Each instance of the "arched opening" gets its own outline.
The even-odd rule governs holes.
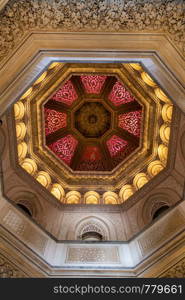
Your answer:
[[[90,241],[102,241],[103,238],[101,234],[97,232],[94,231],[91,231],[83,233],[81,238],[83,239],[81,240]]]
[[[24,205],[20,203],[17,204],[17,205],[23,212],[24,210],[24,213],[31,217],[32,217],[32,214],[28,208]]]
[[[156,210],[153,216],[153,220],[157,218],[163,214],[163,213],[169,209],[169,206],[167,205],[163,205],[165,206],[162,206]]]

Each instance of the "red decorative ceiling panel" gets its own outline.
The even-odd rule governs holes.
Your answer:
[[[56,101],[61,102],[69,106],[73,104],[73,102],[77,100],[78,96],[76,91],[70,79],[53,95],[52,99]]]
[[[82,75],[84,76],[80,76],[82,82],[85,89],[86,93],[91,94],[99,94],[101,91],[104,83],[107,77],[108,76],[92,75]]]
[[[77,167],[77,170],[86,171],[94,171],[92,170],[100,171],[105,170],[105,168],[104,163],[102,159],[102,155],[100,150],[99,147],[95,146],[87,146],[84,151],[80,160],[80,162]]]
[[[118,120],[118,126],[123,129],[138,137],[140,136],[141,122],[142,112],[141,110],[137,110],[139,111],[130,112],[123,114],[119,115]]]
[[[135,150],[137,146],[129,144],[128,144],[126,148],[122,151],[118,152],[116,156],[112,157],[111,164],[112,162],[113,167],[115,167],[119,164],[127,157]]]
[[[62,128],[65,128],[67,123],[67,115],[64,113],[59,112],[53,109],[44,108],[45,124],[45,132],[46,136]]]
[[[50,149],[63,161],[67,164],[70,165],[72,157],[74,156],[75,150],[77,146],[78,142],[72,135],[68,135],[64,137],[55,142],[50,145],[49,146]]]
[[[123,83],[118,81],[117,78],[110,74],[106,76],[98,73],[86,74],[73,75],[70,80],[66,81],[54,95],[49,99],[44,108],[45,126],[45,142],[51,150],[55,156],[59,157],[65,164],[69,166],[75,171],[93,172],[100,171],[111,171],[119,164],[139,146],[139,140],[141,133],[142,109],[138,102],[126,88]],[[81,81],[82,89],[78,98],[78,85]],[[108,95],[108,100],[106,91],[108,90],[111,84],[112,88]],[[131,134],[129,141],[126,140],[126,135]],[[134,101],[131,105],[122,105]],[[76,151],[77,146],[83,151]],[[133,111],[129,112],[127,111],[133,107]],[[100,92],[105,88],[105,93]],[[64,104],[69,107],[64,108]],[[120,113],[118,107],[121,106]]]
[[[128,144],[129,143],[125,140],[115,135],[113,135],[106,143],[111,156],[112,157],[119,155],[117,154],[123,151],[127,148]]]
[[[117,106],[134,101],[135,101],[135,99],[131,94],[123,85],[123,84],[118,81],[117,81],[114,85],[111,92],[108,97],[109,100],[116,106]]]
[[[87,146],[85,149],[84,153],[83,154],[82,159],[88,161],[94,161],[101,160],[102,157],[101,154],[99,147],[95,146]]]

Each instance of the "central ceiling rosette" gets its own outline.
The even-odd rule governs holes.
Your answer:
[[[75,128],[86,138],[99,138],[110,128],[111,122],[111,116],[110,112],[105,109],[101,102],[89,102],[91,101],[84,103],[75,113],[74,118],[75,124]]]

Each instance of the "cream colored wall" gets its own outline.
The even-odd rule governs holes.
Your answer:
[[[155,277],[163,273],[167,269],[174,264],[174,261],[183,256],[185,248],[185,226],[184,222],[185,214],[185,203],[184,201],[175,207],[167,214],[162,217],[128,243],[116,243],[111,242],[107,243],[82,243],[76,242],[75,244],[71,242],[67,243],[60,242],[58,243],[45,233],[27,217],[10,204],[1,196],[0,201],[0,209],[1,213],[0,222],[0,252],[10,257],[14,265],[22,260],[24,263],[18,265],[18,269],[32,277],[42,274],[41,276],[52,276],[56,277],[69,276],[97,276],[97,271],[100,276],[112,276],[116,270],[117,276],[125,277],[129,276],[138,277],[146,277],[150,274]]]

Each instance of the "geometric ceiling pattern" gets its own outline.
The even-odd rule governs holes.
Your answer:
[[[80,203],[93,204],[119,204],[128,199],[164,169],[167,163],[173,105],[158,85],[142,67],[139,63],[95,64],[78,63],[80,64],[53,62],[36,80],[14,105],[14,112],[13,116],[15,120],[17,144],[18,164],[60,201],[67,204],[76,204]]]
[[[142,107],[132,95],[115,76],[85,75],[73,76],[64,83],[60,87],[48,100],[44,106],[44,110],[45,116],[44,121],[46,136],[45,142],[48,147],[53,153],[74,170],[87,171],[110,171],[132,153],[140,145],[140,134],[142,114]],[[123,114],[119,114],[117,110],[118,104]],[[58,101],[58,104],[53,111],[54,101]],[[132,108],[125,105],[129,102],[132,102]],[[81,94],[78,95],[79,86],[81,86]],[[82,100],[76,105],[78,98]],[[111,159],[112,164],[106,163]],[[108,106],[111,100],[112,106]],[[83,150],[78,151],[78,148]]]
[[[44,110],[45,120],[45,135],[47,136],[52,133],[53,133],[58,130],[62,128],[65,128],[67,124],[67,114],[62,112],[59,112],[53,109],[49,109],[45,108]]]

